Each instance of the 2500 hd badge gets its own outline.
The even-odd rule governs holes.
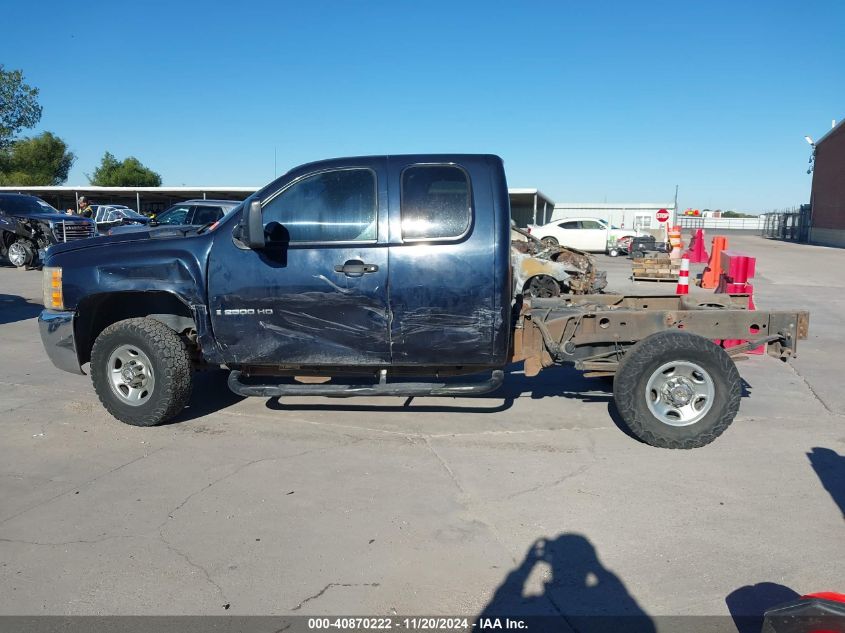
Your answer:
[[[259,315],[273,315],[273,309],[269,308],[261,308],[257,309],[247,308],[249,309],[241,308],[235,309],[216,309],[214,313],[218,316],[236,316]]]

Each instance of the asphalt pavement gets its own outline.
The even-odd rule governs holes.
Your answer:
[[[731,236],[731,246],[758,257],[755,296],[759,308],[810,309],[810,337],[790,364],[755,355],[738,365],[745,384],[740,412],[733,426],[714,444],[690,452],[650,448],[626,434],[614,410],[607,384],[561,368],[530,379],[512,367],[502,391],[480,398],[242,399],[227,391],[222,371],[199,375],[191,405],[175,422],[159,428],[134,428],[115,421],[100,407],[88,378],[55,370],[43,351],[35,319],[40,309],[41,273],[0,269],[0,614],[477,614],[499,608],[538,612],[727,615],[732,611],[754,612],[786,596],[825,590],[845,591],[842,557],[845,547],[845,419],[844,250]],[[674,293],[674,286],[630,282],[628,261],[598,256],[615,290]]]

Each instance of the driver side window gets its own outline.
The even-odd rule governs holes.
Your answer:
[[[265,227],[272,222],[278,223],[287,232],[286,239],[292,242],[318,242],[375,241],[377,237],[377,201],[375,172],[364,168],[354,168],[321,172],[306,177],[290,186],[264,205],[263,220]]]

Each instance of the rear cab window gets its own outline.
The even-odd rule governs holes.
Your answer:
[[[402,237],[403,241],[454,240],[462,238],[470,229],[472,218],[471,192],[469,178],[465,170],[455,165],[411,165],[403,170],[401,177],[401,197],[400,206]]]

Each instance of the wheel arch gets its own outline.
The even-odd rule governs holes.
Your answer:
[[[80,301],[77,307],[74,328],[80,365],[90,361],[91,350],[96,339],[105,328],[112,324],[129,318],[142,317],[155,319],[178,333],[197,328],[195,317],[189,305],[175,293],[162,290],[153,291],[131,291],[93,294],[86,297]]]

